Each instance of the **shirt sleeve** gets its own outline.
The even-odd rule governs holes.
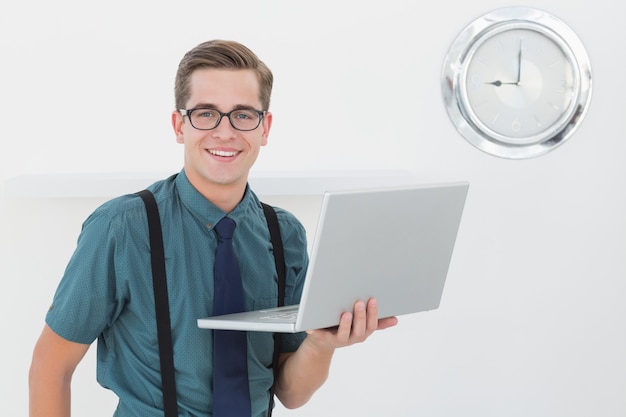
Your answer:
[[[65,339],[79,343],[91,344],[113,320],[114,312],[120,309],[121,297],[116,290],[115,281],[114,257],[118,243],[114,226],[107,211],[99,208],[84,223],[76,247],[57,289],[45,320],[53,331]]]

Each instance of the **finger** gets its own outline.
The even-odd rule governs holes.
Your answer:
[[[397,317],[387,317],[389,318],[385,318],[378,320],[378,330],[381,330],[389,328],[394,326],[398,324],[398,320]]]
[[[346,344],[350,337],[352,327],[353,319],[353,314],[349,312],[344,312],[341,317],[339,325],[336,332],[336,338],[340,344]]]
[[[368,300],[367,311],[367,330],[369,334],[377,330],[379,325],[378,320],[378,307],[376,299],[372,298]]]
[[[365,303],[359,300],[355,303],[354,308],[354,316],[352,324],[351,338],[361,341],[365,338],[367,325],[367,317],[369,313],[366,309]]]

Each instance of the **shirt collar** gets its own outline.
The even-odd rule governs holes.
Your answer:
[[[226,213],[216,206],[199,192],[190,182],[185,173],[183,168],[176,179],[176,185],[181,200],[183,204],[192,214],[199,221],[212,229],[217,222],[227,215],[236,222],[240,219],[245,216],[248,211],[261,206],[257,197],[247,183],[243,198],[231,213]]]

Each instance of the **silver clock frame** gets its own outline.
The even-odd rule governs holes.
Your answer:
[[[511,159],[523,159],[536,157],[551,151],[571,137],[584,118],[590,103],[592,86],[591,63],[585,48],[578,36],[569,26],[556,17],[544,11],[526,7],[506,7],[487,13],[470,23],[457,37],[446,55],[441,76],[443,97],[448,116],[460,134],[475,147],[491,155]],[[467,65],[477,48],[488,39],[497,34],[513,29],[523,29],[536,31],[554,41],[569,60],[574,72],[574,96],[568,108],[556,122],[538,134],[525,138],[510,138],[490,129],[481,122],[468,104],[467,97],[463,83],[466,78]]]

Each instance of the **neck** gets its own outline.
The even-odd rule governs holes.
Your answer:
[[[210,181],[204,178],[198,178],[191,172],[184,170],[190,182],[206,199],[226,213],[233,211],[243,198],[247,184],[247,178],[242,178],[234,182],[222,183]]]

